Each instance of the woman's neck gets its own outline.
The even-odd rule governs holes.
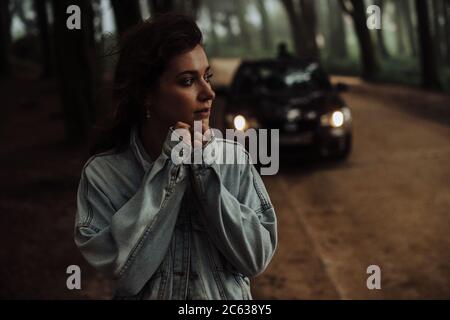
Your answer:
[[[158,158],[162,151],[163,144],[167,135],[169,127],[163,126],[159,123],[150,119],[140,126],[139,133],[143,146],[145,150],[152,160],[156,160]]]

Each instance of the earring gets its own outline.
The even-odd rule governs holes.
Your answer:
[[[146,119],[150,119],[151,115],[150,117],[150,111],[148,107],[146,109],[146,114],[145,115]]]

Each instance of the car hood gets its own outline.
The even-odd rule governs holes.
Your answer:
[[[235,100],[232,108],[234,112],[240,112],[246,115],[254,117],[263,120],[282,120],[286,119],[287,113],[293,109],[297,109],[303,113],[311,111],[314,111],[319,114],[322,114],[330,110],[334,107],[343,105],[342,100],[335,94],[331,92],[316,91],[306,95],[299,96],[285,95],[261,95],[257,97],[243,97]]]

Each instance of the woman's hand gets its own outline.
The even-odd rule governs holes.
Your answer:
[[[211,137],[211,130],[207,130],[209,129],[209,125],[204,121],[202,121],[202,132],[193,132],[193,127],[190,125],[186,123],[182,122],[177,122],[174,127],[175,131],[177,129],[186,129],[184,130],[183,130],[181,136],[183,137],[183,141],[184,141],[195,148],[197,148],[201,147],[209,141]],[[206,141],[202,140],[204,135],[205,135],[206,139]]]

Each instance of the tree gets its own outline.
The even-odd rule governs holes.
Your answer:
[[[378,68],[378,63],[375,55],[374,48],[369,30],[366,25],[366,15],[364,3],[360,0],[339,0],[342,8],[352,18],[360,49],[362,73],[362,79],[371,80],[375,77],[375,72]]]
[[[195,19],[196,19],[198,15],[198,11],[200,7],[200,0],[180,0],[176,1],[174,10],[178,11],[186,15],[188,15]]]
[[[330,44],[329,46],[331,49],[333,54],[336,58],[341,59],[347,57],[348,53],[346,42],[346,31],[342,11],[341,7],[338,5],[337,0],[328,0],[330,26],[331,33],[329,39]]]
[[[34,5],[37,17],[37,22],[38,26],[41,45],[41,56],[42,72],[41,77],[45,78],[53,75],[53,63],[50,36],[49,32],[48,19],[46,5],[46,0],[34,0]]]
[[[127,1],[119,0],[111,0],[111,2],[113,9],[117,27],[119,34],[122,34],[131,27],[143,21],[142,20],[140,9],[139,0],[125,0]]]
[[[0,76],[8,75],[11,73],[10,52],[10,45],[11,41],[10,26],[11,20],[9,8],[9,0],[5,0],[0,2]]]
[[[404,15],[409,14],[408,12],[402,12],[400,9],[399,3],[397,2],[393,2],[396,22],[395,20],[397,31],[398,54],[405,54],[407,45],[406,36],[406,29]]]
[[[24,7],[29,3],[22,0],[12,0],[11,3],[11,11],[23,24],[28,32],[35,33],[36,33],[38,29],[37,20],[34,18],[28,17],[26,13],[27,11],[28,10]]]
[[[422,85],[426,88],[440,88],[438,73],[436,68],[435,51],[430,28],[428,4],[428,1],[420,0],[416,0],[416,5],[418,25],[419,37],[419,48],[421,65],[422,79]]]
[[[175,10],[175,1],[173,0],[149,0],[149,4],[151,15],[155,16],[154,15],[166,13]]]
[[[381,53],[383,57],[389,57],[390,55],[385,44],[385,42],[383,32],[383,28],[379,29],[376,29],[377,43]],[[384,0],[375,0],[374,3],[376,5],[380,8],[381,13],[383,12],[384,4]]]
[[[304,35],[303,35],[306,41],[307,51],[309,55],[317,59],[319,58],[318,49],[316,41],[317,31],[317,21],[315,5],[317,3],[313,0],[300,0],[299,5],[300,5],[301,19],[303,25]]]
[[[243,44],[246,48],[247,50],[251,50],[252,46],[252,37],[251,37],[248,23],[246,19],[246,15],[247,7],[248,2],[245,0],[234,0],[233,2],[235,13],[239,23],[240,32],[240,36]]]
[[[151,14],[152,15],[162,14],[170,12],[176,12],[191,16],[195,19],[197,18],[199,7],[200,9],[200,0],[148,0],[148,2]]]
[[[298,56],[308,58],[319,59],[316,41],[316,14],[313,0],[300,0],[299,2],[295,2],[292,0],[281,0],[284,6],[290,23],[296,52]]]
[[[446,15],[445,10],[444,4],[442,0],[434,0],[432,3],[433,13],[432,13],[434,25],[434,35],[436,52],[438,61],[442,61],[442,58],[446,56],[446,42],[443,37],[445,33],[445,24],[441,24],[442,20],[445,23],[444,15]]]
[[[269,16],[268,15],[267,10],[265,6],[264,0],[257,0],[256,3],[261,19],[261,29],[262,41],[262,45],[264,49],[268,50],[272,49],[273,45],[273,40],[271,32]]]
[[[418,47],[416,37],[416,30],[414,27],[412,19],[412,10],[410,2],[410,0],[397,0],[395,4],[399,7],[399,11],[402,12],[401,17],[404,21],[404,23],[406,27],[406,32],[409,37],[409,41],[411,48],[411,52],[413,56],[417,56],[418,52]]]
[[[210,52],[213,56],[214,55],[218,54],[219,50],[219,40],[215,27],[217,23],[217,19],[216,18],[214,2],[208,0],[205,4],[206,10],[208,14],[211,26],[209,31],[210,41],[210,46],[209,44]]]
[[[66,138],[66,141],[70,143],[77,143],[84,142],[87,138],[91,125],[96,121],[96,111],[95,106],[97,105],[96,86],[96,77],[97,71],[95,59],[95,45],[93,33],[92,10],[89,0],[53,0],[55,46],[59,83],[61,95]],[[77,29],[69,30],[66,24],[66,20],[69,16],[65,10],[74,3],[79,6],[81,13],[81,29]]]
[[[444,13],[445,29],[444,36],[445,34],[446,44],[446,58],[447,64],[450,64],[450,1],[444,1]]]

